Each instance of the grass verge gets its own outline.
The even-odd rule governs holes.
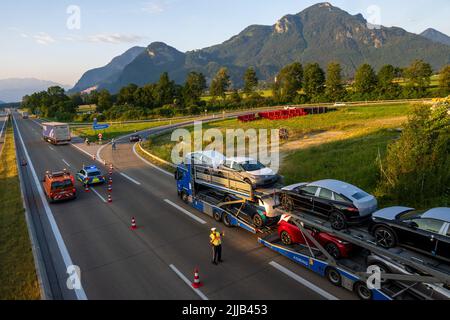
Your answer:
[[[14,137],[11,122],[9,122],[2,154],[0,160],[0,274],[0,300],[35,300],[40,299],[40,291],[27,227],[25,217],[19,182],[14,141]]]

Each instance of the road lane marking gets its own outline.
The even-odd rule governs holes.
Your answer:
[[[63,160],[61,161],[69,167],[71,167],[71,166],[65,159],[61,159]]]
[[[132,182],[137,185],[141,185],[141,183],[132,178],[125,174],[121,172],[120,171],[120,175]]]
[[[162,169],[155,165],[150,162],[137,153],[136,148],[137,142],[133,147],[133,152],[137,157],[148,165],[157,170],[167,175],[172,176],[173,176],[173,174],[167,171]]]
[[[187,277],[183,274],[172,264],[171,263],[170,267],[190,288],[201,298],[201,299],[206,301],[209,300],[200,290],[192,287],[191,281],[189,281]]]
[[[80,151],[87,155],[92,159],[93,157],[93,155],[86,151],[76,145],[72,143],[70,145],[74,147]]]
[[[190,217],[198,222],[202,224],[206,224],[206,221],[205,221],[200,218],[199,218],[190,212],[179,206],[171,201],[167,199],[164,200],[164,201],[172,206]]]
[[[66,269],[74,265],[68,251],[53,215],[49,205],[44,194],[40,181],[38,178],[32,162],[27,150],[16,121],[13,115],[13,120],[16,128],[20,143],[21,143],[29,168],[32,174],[33,178],[35,184],[42,202],[43,206],[45,212],[49,222],[56,241],[61,255],[63,259]],[[80,287],[74,289],[76,295],[78,300],[87,300],[86,294],[81,284],[80,283]]]
[[[312,290],[328,300],[339,300],[339,299],[326,291],[322,289],[293,272],[281,265],[273,261],[268,264],[291,278],[295,280],[304,286]]]
[[[53,147],[49,146],[47,147],[53,151],[55,151],[55,149]]]
[[[91,190],[105,203],[107,203],[107,200],[97,191],[93,188],[91,186],[90,190]]]

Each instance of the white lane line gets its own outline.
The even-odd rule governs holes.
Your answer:
[[[18,135],[20,141],[30,170],[32,174],[33,178],[39,194],[47,217],[49,222],[60,252],[64,262],[66,269],[73,265],[73,263],[63,239],[48,203],[45,196],[42,188],[31,160],[20,132],[20,130],[13,115],[13,119]],[[87,300],[87,296],[82,286],[78,289],[74,289],[76,295],[78,300]],[[76,273],[73,274],[76,275]]]
[[[190,288],[203,300],[209,300],[200,290],[200,289],[193,288],[191,283],[184,274],[183,274],[172,264],[171,263],[170,267]]]
[[[47,147],[53,151],[55,151],[55,149],[53,147],[49,146]]]
[[[71,167],[71,165],[64,159],[62,159],[62,161],[66,166]]]
[[[90,187],[90,191],[91,190],[105,203],[107,203],[107,201],[99,192],[94,189],[95,188]]]
[[[157,170],[167,175],[172,176],[173,176],[173,174],[167,171],[162,169],[148,161],[140,155],[138,154],[136,150],[136,145],[137,145],[136,143],[133,147],[133,152],[137,157],[148,165]]]
[[[43,127],[43,125],[39,122],[35,120],[31,119],[31,121],[38,125],[38,126]]]
[[[198,222],[202,224],[206,224],[206,221],[205,221],[200,218],[199,218],[190,212],[179,206],[171,201],[167,199],[164,200],[164,201],[172,206],[190,217]]]
[[[132,182],[137,185],[141,185],[141,183],[132,178],[125,174],[121,172],[120,171],[120,175]]]
[[[76,145],[71,143],[70,145],[74,147],[80,151],[87,155],[91,158],[93,157],[93,155],[86,151]]]
[[[303,285],[317,293],[328,300],[339,300],[339,299],[326,291],[322,289],[293,272],[279,264],[273,261],[268,264],[270,265],[281,272]]]

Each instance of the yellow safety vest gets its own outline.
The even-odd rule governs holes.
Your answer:
[[[212,245],[217,246],[221,245],[221,236],[219,232],[212,232],[210,236],[211,242]]]

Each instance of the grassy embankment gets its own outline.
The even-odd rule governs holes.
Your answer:
[[[227,129],[268,129],[285,128],[289,130],[290,140],[281,144],[281,151],[282,163],[280,173],[285,176],[285,182],[289,184],[301,181],[311,181],[328,178],[340,179],[355,184],[368,191],[376,193],[376,188],[378,177],[378,157],[385,155],[389,143],[398,137],[399,133],[395,129],[400,128],[406,119],[410,104],[375,105],[371,106],[355,106],[343,108],[327,114],[310,116],[280,121],[261,120],[249,123],[242,123],[236,120],[227,120],[203,125],[203,131],[212,128],[220,128],[223,132]],[[175,143],[171,141],[171,134],[164,134],[153,138],[148,142],[144,143],[144,147],[153,154],[165,160],[170,161],[170,154]]]
[[[5,141],[0,161],[0,285],[0,300],[33,300],[40,299],[40,291],[37,278],[28,231],[26,223],[18,176],[13,131],[10,121],[7,129]]]

